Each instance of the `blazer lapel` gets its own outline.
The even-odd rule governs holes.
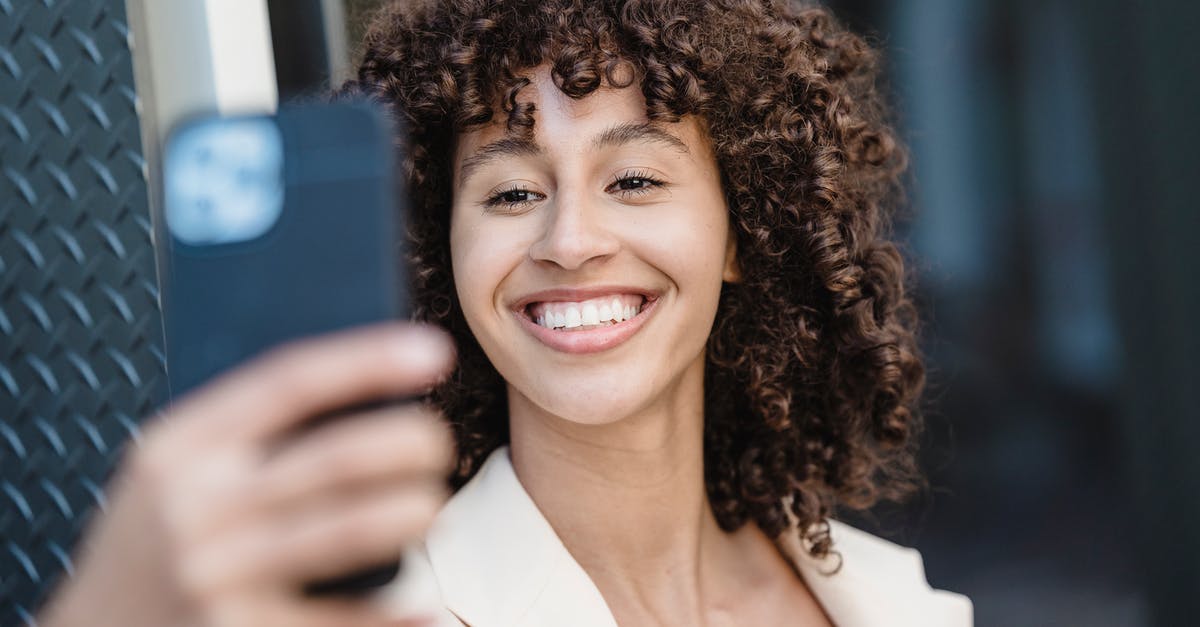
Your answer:
[[[512,468],[506,446],[491,455],[473,479],[446,504],[426,538],[425,547],[447,609],[471,627],[543,626],[617,627],[598,589],[570,554],[521,485]]]

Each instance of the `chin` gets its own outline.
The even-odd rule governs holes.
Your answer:
[[[627,381],[619,382],[605,380],[564,384],[560,380],[555,389],[533,387],[522,390],[510,385],[510,408],[514,402],[528,404],[527,408],[574,424],[588,426],[603,426],[617,423],[647,407],[651,402],[646,391]]]

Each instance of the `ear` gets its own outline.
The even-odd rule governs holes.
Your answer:
[[[736,238],[732,232],[730,232],[727,239],[727,243],[725,255],[725,260],[722,275],[722,281],[730,283],[739,283],[742,279],[741,270],[737,258],[737,251]]]

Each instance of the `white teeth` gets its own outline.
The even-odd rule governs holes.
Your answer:
[[[597,307],[591,303],[585,303],[582,308],[581,315],[581,320],[583,325],[596,325],[600,323],[600,317]]]
[[[578,307],[572,306],[567,308],[565,318],[565,324],[566,328],[575,328],[580,326],[583,324],[580,312]]]
[[[620,295],[607,300],[603,298],[573,302],[558,302],[536,303],[530,307],[534,322],[540,326],[550,329],[568,329],[591,328],[603,325],[619,324],[636,316],[645,300],[642,296]]]

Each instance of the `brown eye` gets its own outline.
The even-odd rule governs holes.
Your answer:
[[[512,203],[520,203],[530,201],[530,194],[528,190],[511,190],[499,194],[499,199],[501,202]]]
[[[610,192],[620,193],[626,195],[635,195],[648,192],[655,188],[665,186],[664,182],[647,175],[641,172],[630,172],[615,178],[606,189]]]
[[[516,187],[495,192],[487,198],[484,204],[488,207],[497,208],[511,209],[525,206],[544,197],[538,193],[525,188]]]

